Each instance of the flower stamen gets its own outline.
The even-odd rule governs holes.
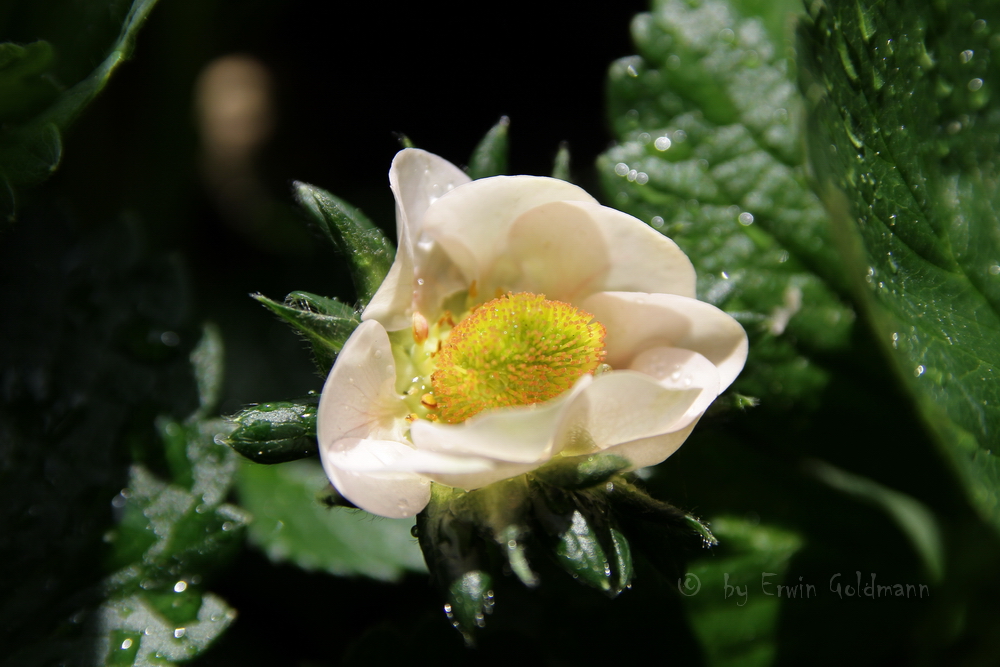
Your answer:
[[[454,327],[436,357],[436,368],[431,377],[437,412],[441,420],[450,423],[460,423],[485,410],[533,404],[553,399],[568,389],[584,374],[594,372],[603,361],[606,353],[604,348],[605,328],[592,315],[567,303],[546,300],[543,295],[520,293],[505,295],[481,305]]]

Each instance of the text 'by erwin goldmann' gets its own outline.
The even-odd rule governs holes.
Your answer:
[[[900,598],[917,599],[930,598],[929,586],[921,583],[892,583],[879,580],[874,572],[865,577],[857,570],[854,577],[837,572],[821,587],[803,580],[800,575],[797,582],[777,583],[778,573],[762,572],[759,583],[738,583],[724,572],[721,590],[724,599],[734,601],[737,606],[743,606],[752,595],[763,595],[786,599],[809,599],[831,594],[841,599],[896,599]],[[676,582],[681,595],[692,596],[702,593],[702,582],[697,574],[690,572]]]

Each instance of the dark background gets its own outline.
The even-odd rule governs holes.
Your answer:
[[[403,132],[417,145],[463,165],[482,136],[503,115],[510,116],[511,173],[549,174],[560,141],[569,143],[574,179],[597,195],[592,163],[611,139],[604,116],[604,80],[611,61],[631,53],[629,22],[646,2],[617,2],[595,10],[574,2],[442,3],[338,3],[298,0],[162,0],[139,35],[137,50],[66,136],[61,169],[44,185],[21,192],[21,218],[0,237],[13,279],[6,293],[30,294],[38,285],[17,266],[45,266],[50,253],[65,263],[96,237],[102,247],[133,247],[178,269],[177,290],[160,296],[172,312],[163,318],[182,335],[204,319],[220,324],[226,346],[226,381],[220,412],[230,415],[246,403],[300,396],[322,385],[302,342],[247,295],[258,291],[279,300],[292,290],[304,290],[354,301],[344,262],[303,224],[289,195],[292,180],[312,182],[359,206],[394,237],[393,205],[386,174]],[[520,656],[519,646],[468,655],[440,611],[440,598],[423,576],[412,576],[397,586],[304,573],[289,565],[273,567],[262,554],[247,549],[209,585],[239,611],[239,619],[197,664],[334,665],[352,656],[369,665],[378,646],[419,639],[424,646],[440,644],[443,660],[509,661]],[[225,214],[202,176],[200,143],[194,108],[195,81],[207,62],[232,53],[257,58],[270,72],[275,110],[273,132],[253,161],[262,204],[249,225]],[[51,40],[57,55],[56,78],[67,87],[85,77],[105,56],[129,3],[0,0],[0,41]],[[110,518],[109,506],[96,502],[73,545],[84,557],[76,566],[84,579],[98,565],[88,546]],[[27,311],[37,307],[54,324],[81,293],[59,298],[58,274],[45,274],[47,289],[18,303]],[[123,487],[125,465],[109,459],[88,464],[105,470],[102,485],[110,490]],[[619,619],[639,618],[648,605],[662,605],[652,586],[623,604],[632,611]],[[91,277],[113,294],[136,272]],[[68,525],[52,524],[48,551],[63,549]],[[131,419],[148,424],[156,411],[151,407]],[[67,356],[88,355],[87,343],[81,343]],[[520,609],[529,611],[536,602],[522,595]],[[586,656],[586,646],[576,645],[572,661]],[[573,610],[586,625],[588,608]],[[117,238],[126,227],[138,238]],[[606,602],[594,595],[594,611]],[[360,649],[350,647],[367,632]],[[546,596],[560,596],[556,586]]]
[[[596,194],[592,163],[611,137],[604,116],[604,78],[612,60],[630,54],[629,23],[646,4],[637,0],[590,9],[573,2],[517,2],[477,7],[466,3],[352,3],[258,0],[175,0],[158,4],[139,36],[136,53],[67,135],[62,166],[45,187],[25,193],[27,202],[63,206],[83,229],[108,224],[126,213],[137,218],[153,246],[180,252],[193,277],[199,315],[219,322],[231,350],[224,413],[246,402],[281,398],[315,388],[307,353],[295,353],[297,339],[245,295],[259,291],[278,300],[293,289],[353,299],[347,273],[330,249],[304,231],[289,194],[293,179],[314,183],[358,206],[393,236],[394,216],[386,173],[403,132],[418,146],[464,165],[477,142],[502,115],[510,116],[511,173],[548,174],[560,142],[569,143],[574,179]],[[239,225],[221,214],[202,180],[194,100],[195,78],[212,59],[230,54],[252,55],[271,72],[275,115],[273,132],[254,162],[270,210],[252,225]],[[5,0],[0,3],[0,37],[22,43],[47,38],[56,46],[60,81],[69,84],[88,74],[116,34],[122,12],[99,12],[69,0],[41,3]],[[245,367],[255,345],[260,363]]]

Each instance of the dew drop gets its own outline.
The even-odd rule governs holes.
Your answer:
[[[754,221],[754,217],[751,213],[744,211],[738,217],[738,221],[741,225],[746,226],[752,225]]]
[[[983,80],[980,78],[972,78],[968,83],[968,89],[973,92],[977,91],[981,89],[983,85]]]
[[[662,229],[664,225],[664,219],[660,216],[654,216],[651,220],[651,224],[654,228],[658,229]]]
[[[665,136],[659,136],[654,142],[654,146],[657,150],[661,151],[665,151],[670,148],[672,142],[669,137]]]
[[[132,639],[128,638],[122,642],[121,647],[122,650],[126,650],[130,648],[131,647],[133,643]]]
[[[914,370],[914,375],[915,377],[919,377],[923,375],[926,369],[923,365],[918,365]]]
[[[973,59],[974,51],[969,49],[965,49],[960,53],[959,58],[962,63],[967,63]]]
[[[374,353],[374,358],[376,359],[380,359],[382,358],[383,354],[382,350],[375,350]]]
[[[990,266],[988,270],[991,275],[996,275],[1000,274],[1000,265],[995,264],[991,266]]]
[[[616,174],[620,176],[626,176],[629,172],[629,168],[627,164],[622,162],[616,164],[614,169]]]

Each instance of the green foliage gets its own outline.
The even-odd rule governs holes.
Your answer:
[[[48,74],[53,60],[52,48],[46,42],[36,42],[25,47],[9,43],[0,44],[0,152],[0,216],[9,222],[15,215],[15,186],[31,185],[46,179],[58,166],[62,156],[62,134],[105,86],[113,73],[132,54],[138,32],[157,0],[134,0],[122,26],[121,31],[105,59],[83,80],[56,95],[56,88]]]
[[[362,212],[324,190],[308,184],[297,182],[293,186],[296,199],[335,247],[347,260],[358,296],[360,309],[364,308],[378,289],[391,267],[395,253],[391,243],[383,234]]]
[[[108,564],[118,570],[104,582],[105,600],[93,617],[98,631],[94,649],[111,664],[164,664],[189,660],[207,648],[235,618],[235,611],[201,585],[205,575],[218,567],[239,545],[249,516],[237,507],[224,503],[237,464],[233,452],[217,441],[229,427],[223,420],[196,420],[183,424],[168,420],[161,423],[161,431],[169,452],[172,446],[182,445],[185,455],[171,458],[174,483],[165,483],[139,464],[131,468],[128,485],[112,503],[123,512],[118,526],[104,537],[112,548]]]
[[[764,666],[772,664],[777,653],[777,630],[781,601],[778,596],[784,587],[784,599],[788,599],[793,590],[798,598],[807,593],[819,594],[814,587],[810,592],[784,579],[791,558],[802,546],[802,539],[794,533],[774,527],[755,525],[745,520],[731,517],[718,517],[712,520],[712,526],[723,544],[712,557],[698,560],[677,583],[678,591],[685,596],[692,624],[705,653],[706,664],[712,667],[756,665]]]
[[[203,417],[214,409],[222,379],[222,344],[217,330],[208,326],[201,342],[190,355],[200,396],[198,410],[184,423],[162,418],[158,424],[172,483],[164,482],[139,463],[131,467],[128,484],[111,503],[122,512],[117,527],[105,534],[104,540],[111,548],[107,565],[115,572],[103,582],[105,600],[93,616],[97,631],[94,651],[98,657],[104,654],[106,665],[163,664],[186,661],[204,651],[235,618],[235,611],[202,586],[204,576],[219,567],[238,547],[249,516],[239,508],[224,502],[231,486],[237,464],[235,455],[221,441],[231,426],[225,421]]]
[[[990,54],[1000,10],[987,3],[960,2],[952,4],[879,2],[869,5],[814,5],[812,19],[799,30],[804,90],[813,104],[810,154],[827,207],[833,212],[847,275],[900,379],[908,388],[982,515],[1000,528],[1000,461],[994,448],[1000,421],[1000,295],[1000,240],[997,154],[1000,147],[1000,104],[994,87],[1000,65]]]
[[[788,73],[789,63],[769,39],[759,19],[739,19],[724,2],[713,0],[697,3],[667,0],[633,20],[633,37],[641,55],[618,60],[610,70],[609,113],[619,144],[602,155],[598,162],[602,184],[611,204],[641,218],[676,241],[692,260],[699,275],[699,297],[730,312],[742,322],[750,337],[750,357],[733,390],[776,404],[811,404],[828,382],[830,372],[816,356],[846,348],[854,321],[854,311],[839,297],[840,264],[832,246],[827,216],[806,182],[799,128],[802,104]]]
[[[187,323],[185,287],[176,264],[148,255],[134,228],[116,224],[84,243],[60,217],[34,215],[6,237],[0,280],[8,315],[0,324],[6,392],[0,411],[0,556],[5,564],[0,594],[12,603],[0,610],[0,644],[6,649],[2,665],[81,664],[132,664],[159,653],[164,663],[188,659],[205,648],[232,619],[232,611],[204,588],[204,579],[238,543],[245,513],[224,503],[235,462],[234,453],[214,440],[228,429],[224,422],[205,418],[213,410],[221,379],[221,342],[212,326],[200,334]],[[18,289],[14,276],[33,285],[31,290]]]
[[[15,123],[24,121],[50,104],[58,93],[58,85],[47,75],[53,63],[54,53],[51,45],[43,40],[22,46],[9,42],[0,44],[0,123]]]
[[[474,180],[508,173],[507,169],[509,149],[508,144],[508,129],[510,122],[509,118],[504,116],[487,133],[475,148],[469,161],[468,174]]]
[[[553,168],[551,173],[551,177],[571,182],[570,165],[570,152],[567,144],[563,141],[560,145],[554,160]]]
[[[315,361],[321,373],[326,374],[333,366],[336,356],[360,322],[357,312],[349,306],[333,299],[304,292],[291,292],[281,304],[259,294],[252,296],[303,335],[311,343]]]
[[[328,484],[327,477],[314,459],[272,466],[245,463],[240,466],[237,481],[241,505],[255,516],[249,532],[250,541],[266,553],[275,562],[290,561],[307,570],[319,570],[338,575],[361,575],[385,581],[398,581],[407,571],[424,571],[422,557],[411,533],[412,521],[375,518],[361,511],[326,507],[316,497]]]

